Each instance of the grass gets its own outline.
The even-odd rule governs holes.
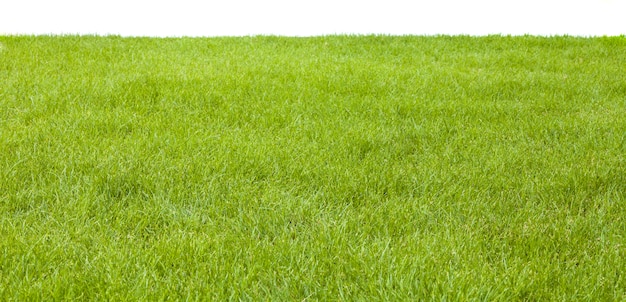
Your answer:
[[[164,39],[80,36],[2,36],[0,58],[0,300],[360,300],[626,300],[626,37],[414,37],[372,36],[193,38]]]

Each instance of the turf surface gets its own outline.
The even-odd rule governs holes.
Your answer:
[[[626,288],[626,37],[583,38],[571,37],[450,37],[336,36],[305,38],[267,37],[210,38],[135,38],[79,36],[0,36],[0,300],[96,299],[101,300],[432,300],[625,300]]]

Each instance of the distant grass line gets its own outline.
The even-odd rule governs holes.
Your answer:
[[[183,38],[135,38],[84,36],[0,36],[0,299],[5,300],[494,300],[625,301],[626,297],[626,37],[374,36]]]

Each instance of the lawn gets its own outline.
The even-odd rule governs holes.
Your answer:
[[[127,38],[112,36],[0,36],[0,300],[35,300],[486,300],[595,301],[626,300],[626,37],[374,36],[183,38]]]

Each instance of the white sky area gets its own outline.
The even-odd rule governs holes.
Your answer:
[[[306,36],[342,34],[436,35],[441,34],[456,35],[460,34],[477,35],[499,34],[508,35],[542,35],[609,36],[626,34],[626,0],[457,0],[422,1],[392,0],[369,1],[341,0],[268,0],[264,1],[242,0],[227,1],[173,0],[167,1],[115,0],[0,0],[0,34],[86,34],[134,36],[234,36],[261,35]]]

